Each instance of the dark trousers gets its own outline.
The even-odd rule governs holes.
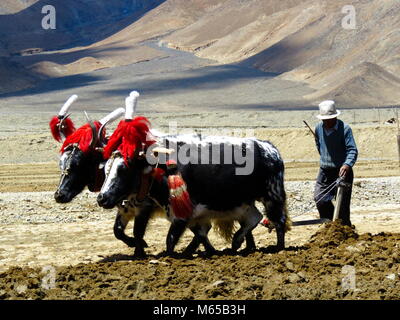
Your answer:
[[[317,179],[315,187],[314,196],[314,201],[316,201],[316,205],[319,212],[320,218],[326,218],[332,220],[334,212],[334,206],[332,202],[336,195],[337,187],[334,188],[329,192],[326,195],[325,192],[332,183],[338,179],[339,173],[340,168],[326,169],[320,168]],[[348,187],[345,187],[344,189],[341,206],[339,213],[339,219],[341,219],[343,224],[346,225],[351,226],[350,215],[350,203],[351,199],[352,187],[354,176],[351,169],[345,177],[344,181],[348,183]]]

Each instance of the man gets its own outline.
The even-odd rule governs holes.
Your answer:
[[[337,187],[331,188],[339,177],[343,178],[347,185],[344,189],[341,206],[339,213],[339,217],[344,225],[351,226],[350,215],[350,206],[353,178],[353,172],[352,168],[357,160],[358,152],[351,128],[342,121],[336,118],[340,115],[340,111],[336,109],[335,102],[330,100],[320,102],[317,118],[323,121],[316,125],[315,132],[316,145],[320,156],[320,168],[316,183],[314,197],[321,218],[333,219],[334,209],[332,201],[336,193]]]

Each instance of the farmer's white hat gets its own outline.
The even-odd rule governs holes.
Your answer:
[[[319,114],[315,116],[319,119],[322,120],[323,120],[335,118],[340,115],[341,112],[340,111],[336,109],[335,102],[331,100],[325,100],[319,104]]]

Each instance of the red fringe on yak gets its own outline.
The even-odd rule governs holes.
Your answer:
[[[90,150],[90,146],[92,139],[92,127],[91,129],[89,122],[78,129],[73,133],[66,138],[64,142],[60,151],[62,153],[64,152],[65,148],[66,148],[70,145],[76,143],[79,145],[80,150],[84,153],[87,153],[92,150]],[[94,125],[95,125],[97,132],[100,128],[102,124],[98,121],[94,121]],[[105,134],[105,130],[103,128],[103,134]]]
[[[104,150],[104,158],[108,159],[115,150],[119,150],[121,153],[126,163],[135,156],[136,151],[140,151],[156,142],[156,141],[151,138],[149,121],[144,117],[137,117],[130,121],[122,120],[110,138]],[[185,219],[189,218],[193,211],[193,206],[188,193],[186,185],[181,175],[170,175],[168,178],[168,186],[170,190],[170,202],[176,218]],[[160,181],[165,173],[165,171],[159,168],[155,168],[152,173],[153,177]]]
[[[59,126],[61,119],[58,118],[58,116],[54,116],[50,121],[49,125],[52,135],[56,141],[61,142],[61,138],[60,133]],[[64,129],[63,128],[64,134],[67,137],[73,133],[74,131],[75,133],[75,128],[73,123],[71,119],[67,118],[66,118],[63,123]]]
[[[151,139],[150,132],[150,122],[144,117],[137,117],[129,121],[125,120],[121,120],[117,127],[110,138],[104,150],[104,158],[108,159],[115,150],[119,150],[121,153],[126,163],[135,156],[135,151],[141,151],[143,147],[147,147],[153,144],[156,140]]]
[[[180,174],[176,175],[172,175],[168,177],[168,186],[170,190],[170,196],[169,198],[175,217],[181,219],[185,219],[189,218],[192,214],[193,210],[193,205],[190,198],[188,193],[186,184]]]
[[[165,174],[165,170],[164,170],[160,168],[154,168],[151,173],[151,175],[153,178],[159,182],[161,182]]]

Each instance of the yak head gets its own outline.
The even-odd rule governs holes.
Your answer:
[[[141,158],[133,158],[126,161],[119,150],[112,152],[112,154],[105,164],[105,178],[104,183],[97,198],[98,203],[102,208],[110,209],[114,207],[125,199],[128,199],[129,195],[137,193],[140,185],[142,174],[146,165],[145,160]]]
[[[104,179],[104,161],[102,153],[102,147],[106,145],[105,134],[105,126],[123,114],[125,110],[120,108],[111,113],[107,116],[99,121],[92,121],[88,119],[88,123],[76,130],[73,125],[72,121],[68,118],[67,111],[72,103],[77,99],[76,95],[70,98],[60,111],[59,115],[54,117],[50,122],[50,126],[53,136],[57,141],[62,142],[61,154],[59,164],[61,172],[60,182],[54,195],[55,199],[58,203],[65,203],[69,202],[87,186],[91,192],[99,191]]]
[[[87,186],[89,190],[93,192],[98,191],[104,179],[104,172],[102,168],[103,158],[98,139],[98,131],[100,131],[101,123],[97,122],[91,122],[83,126],[66,138],[61,149],[61,155],[59,164],[61,172],[60,182],[54,196],[56,201],[60,203],[65,203],[69,202]],[[100,133],[100,137],[105,138]]]
[[[132,194],[137,192],[146,166],[146,161],[143,155],[148,148],[155,143],[154,138],[150,132],[150,122],[144,117],[134,117],[137,100],[140,94],[134,90],[126,100],[126,104],[125,119],[120,121],[117,127],[111,136],[104,150],[104,158],[108,160],[105,165],[105,181],[98,196],[97,201],[100,206],[106,208],[112,208]]]

